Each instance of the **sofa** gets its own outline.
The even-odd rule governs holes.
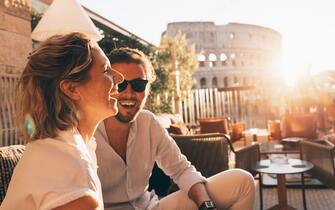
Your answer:
[[[0,147],[0,204],[1,204],[6,194],[11,177],[13,172],[16,165],[20,159],[25,149],[25,145],[14,145],[10,146]]]

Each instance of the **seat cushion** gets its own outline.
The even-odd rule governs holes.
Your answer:
[[[199,119],[200,129],[200,133],[214,133],[218,132],[220,133],[229,134],[228,121],[228,119],[226,118],[207,118],[205,119]]]
[[[185,124],[177,123],[173,123],[175,124],[171,124],[168,130],[169,133],[171,133],[179,135],[186,135],[190,134],[190,132],[188,128],[187,128]]]
[[[14,169],[16,165],[20,159],[25,149],[25,145],[12,145],[14,146],[0,147],[0,203],[2,202],[4,198]]]

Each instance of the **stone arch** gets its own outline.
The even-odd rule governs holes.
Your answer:
[[[201,54],[198,54],[197,57],[197,59],[199,63],[199,67],[205,67],[205,62],[206,58],[205,55]]]
[[[220,56],[221,65],[223,66],[227,66],[228,57],[227,56],[225,53],[221,53]]]
[[[217,77],[213,77],[212,80],[212,86],[213,88],[217,88],[218,86],[218,82]]]
[[[206,88],[207,87],[207,83],[206,78],[205,79],[204,77],[200,79],[200,88]]]
[[[238,84],[238,78],[235,74],[235,76],[233,76],[233,82],[234,84]]]
[[[208,56],[209,63],[209,67],[215,67],[216,65],[217,57],[214,53],[210,53]]]
[[[224,87],[228,87],[229,83],[228,78],[226,75],[223,79],[223,81]]]

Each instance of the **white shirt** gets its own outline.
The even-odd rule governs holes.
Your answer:
[[[158,202],[157,196],[147,191],[149,180],[155,161],[164,172],[173,179],[176,184],[180,187],[181,191],[187,194],[192,185],[199,182],[206,182],[205,178],[195,169],[181,152],[175,142],[166,131],[159,123],[150,111],[142,110],[135,121],[131,125],[128,137],[126,156],[126,164],[123,160],[108,143],[108,138],[105,129],[104,124],[101,122],[95,134],[97,145],[97,160],[99,167],[98,172],[102,185],[103,196],[106,209],[154,209]]]
[[[92,196],[100,205],[100,209],[103,209],[101,186],[97,173],[97,168],[95,152],[96,146],[95,138],[90,139],[86,145],[78,131],[61,131],[55,139],[49,138],[37,140],[31,142],[27,144],[25,152],[15,168],[6,196],[0,207],[1,210],[31,210],[35,209],[44,210],[52,209],[84,196]]]

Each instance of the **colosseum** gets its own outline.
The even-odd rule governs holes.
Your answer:
[[[260,26],[247,24],[235,23],[230,23],[223,25],[217,25],[213,22],[174,22],[167,25],[167,30],[162,34],[168,36],[175,36],[180,31],[185,34],[189,44],[195,44],[199,67],[195,72],[194,76],[197,88],[219,88],[254,85],[258,86],[267,84],[274,79],[275,74],[278,70],[281,60],[282,38],[280,33],[272,29]]]

